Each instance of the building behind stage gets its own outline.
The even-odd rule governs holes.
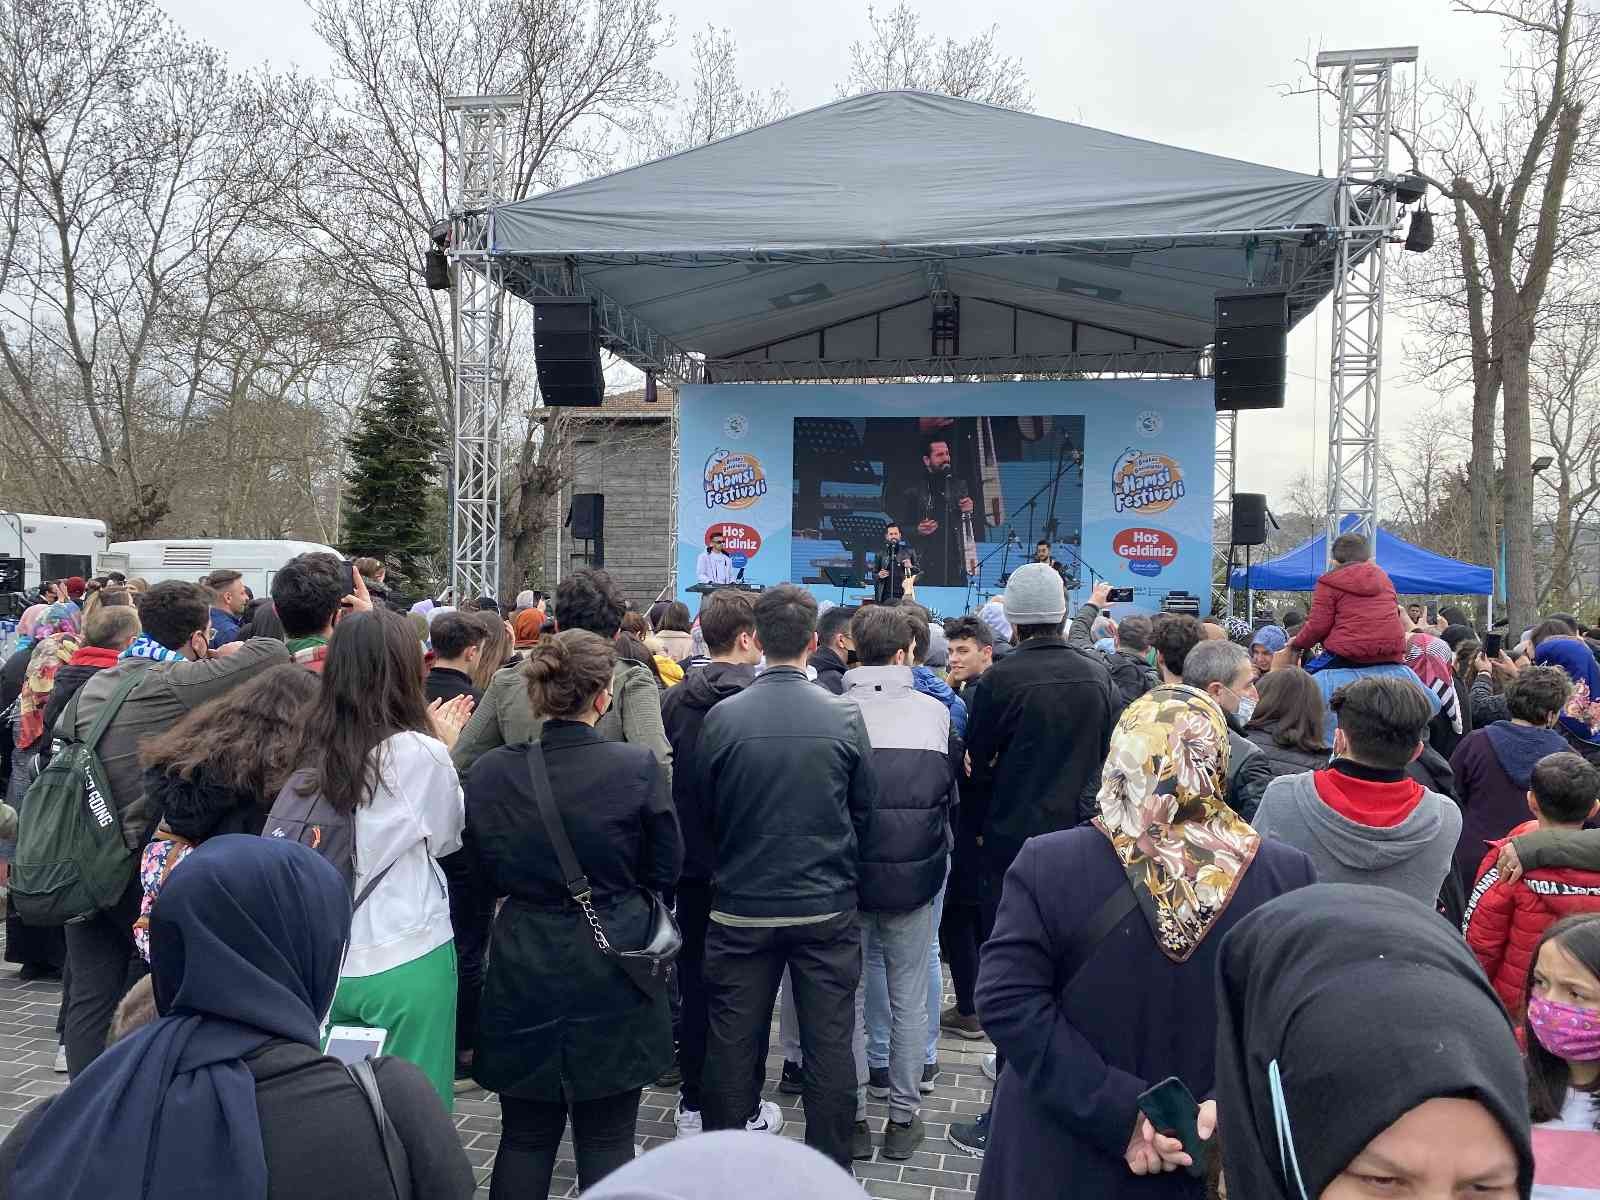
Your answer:
[[[635,608],[645,610],[666,583],[672,547],[669,543],[671,508],[671,418],[674,390],[660,385],[656,403],[645,403],[643,388],[608,394],[599,409],[574,411],[594,414],[575,439],[573,479],[563,491],[554,525],[559,526],[567,514],[573,493],[598,492],[605,496],[605,565]],[[546,590],[555,590],[559,555],[561,578],[587,563],[582,542],[573,543],[569,530],[552,528],[546,534],[543,559]]]

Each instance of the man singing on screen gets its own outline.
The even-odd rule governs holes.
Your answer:
[[[976,539],[982,535],[982,517],[977,513],[967,480],[955,474],[949,438],[941,431],[925,435],[922,459],[923,470],[917,484],[901,494],[900,517],[911,531],[910,539],[922,571],[921,583],[928,586],[964,586],[968,580],[968,568],[975,560]]]
[[[720,585],[734,582],[734,572],[730,559],[726,552],[724,535],[720,532],[712,534],[709,547],[697,558],[696,569],[697,583]]]
[[[911,546],[903,540],[900,527],[892,522],[885,530],[885,543],[877,558],[875,581],[875,601],[880,604],[903,597],[905,580],[908,576],[915,577],[919,570]]]

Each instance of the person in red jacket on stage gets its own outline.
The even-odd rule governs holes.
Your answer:
[[[1326,651],[1344,663],[1329,662],[1320,665],[1368,665],[1404,662],[1406,630],[1400,622],[1396,589],[1386,572],[1373,561],[1371,543],[1362,535],[1347,532],[1334,541],[1331,555],[1337,566],[1321,576],[1315,586],[1310,614],[1288,646],[1294,651],[1308,650],[1320,642]]]
[[[1520,1030],[1530,967],[1545,929],[1561,917],[1600,911],[1600,859],[1591,868],[1535,868],[1515,883],[1506,882],[1496,864],[1503,840],[1491,843],[1467,903],[1462,927],[1470,946]],[[1572,751],[1547,755],[1534,766],[1527,806],[1536,818],[1510,831],[1506,840],[1537,830],[1575,832],[1600,811],[1600,770]]]

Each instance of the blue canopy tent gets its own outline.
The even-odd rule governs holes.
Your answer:
[[[1377,562],[1388,573],[1400,594],[1461,594],[1490,595],[1493,587],[1493,568],[1467,563],[1417,547],[1380,528],[1377,533]],[[1234,568],[1229,582],[1234,589],[1311,591],[1318,577],[1327,569],[1326,532],[1304,542],[1279,557],[1250,566],[1247,580],[1245,568]]]

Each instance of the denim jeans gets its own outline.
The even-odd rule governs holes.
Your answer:
[[[888,1067],[890,1058],[890,1014],[887,980],[881,948],[874,945],[864,966],[864,975],[867,989],[865,1009],[866,1051],[869,1069]],[[932,901],[932,935],[928,968],[928,1032],[925,1063],[934,1064],[938,1062],[939,1022],[943,997],[939,936],[946,890],[943,885]]]
[[[863,972],[857,992],[853,1046],[859,1083],[855,1118],[860,1121],[866,1117],[866,1084],[868,1077],[865,1012],[868,992],[868,963],[880,959],[885,980],[889,1018],[890,1118],[904,1123],[916,1116],[920,1100],[919,1086],[927,1043],[927,958],[933,933],[933,905],[931,901],[907,913],[861,913]]]

